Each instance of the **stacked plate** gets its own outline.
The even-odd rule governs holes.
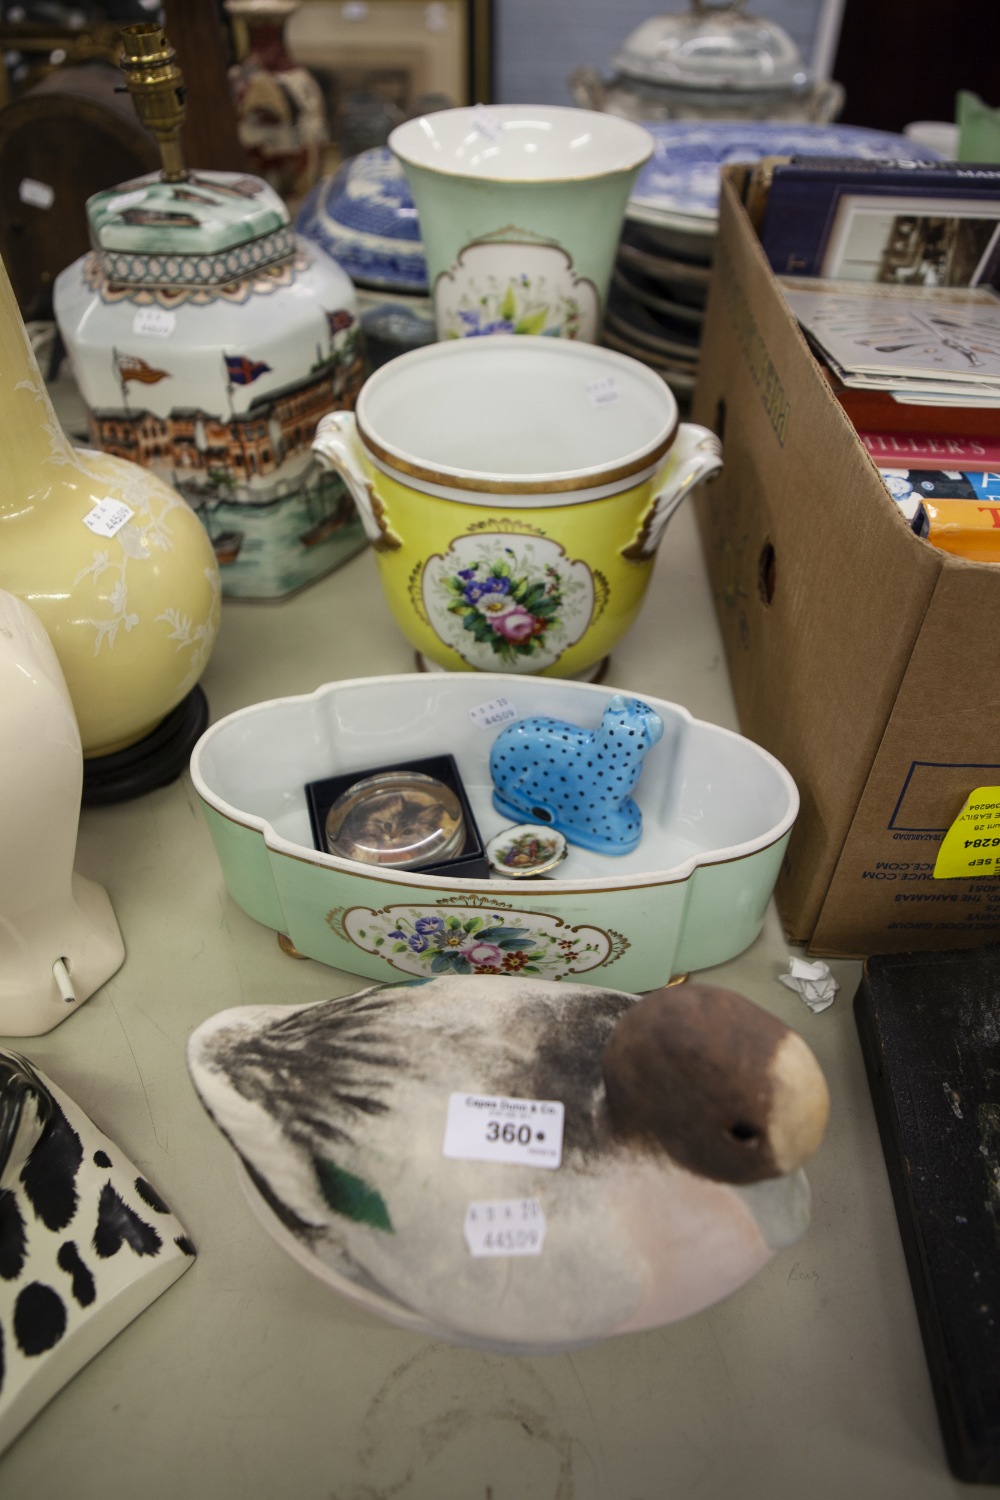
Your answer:
[[[653,155],[640,175],[628,205],[605,321],[604,342],[658,370],[680,399],[690,395],[696,380],[701,328],[717,229],[721,168],[730,163],[756,161],[763,157],[801,155],[914,161],[937,159],[937,153],[904,137],[861,127],[761,121],[677,121],[647,123],[656,143]]]

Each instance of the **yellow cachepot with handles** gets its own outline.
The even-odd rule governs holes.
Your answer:
[[[637,361],[598,346],[542,337],[501,336],[441,342],[399,357],[378,369],[363,386],[355,413],[335,413],[320,422],[313,448],[320,458],[344,475],[376,551],[382,586],[398,624],[425,664],[439,668],[587,677],[594,675],[639,611],[666,521],[689,490],[721,468],[720,442],[707,428],[679,422],[675,398],[659,376]]]

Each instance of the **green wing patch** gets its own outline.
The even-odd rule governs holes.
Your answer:
[[[380,1194],[360,1178],[340,1168],[326,1158],[314,1158],[314,1165],[320,1189],[326,1202],[334,1212],[350,1219],[390,1233],[394,1232],[387,1208]]]

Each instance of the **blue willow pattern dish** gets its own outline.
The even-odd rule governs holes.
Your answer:
[[[295,225],[299,233],[319,244],[359,284],[422,294],[428,290],[427,270],[417,214],[403,170],[389,149],[381,147],[365,151],[344,163],[334,175],[319,182],[301,205]]]
[[[854,157],[869,160],[888,158],[898,161],[925,161],[938,159],[938,152],[917,145],[904,136],[862,127],[800,123],[716,121],[702,122],[666,121],[646,124],[655,141],[654,153],[642,171],[630,198],[626,217],[641,220],[647,217],[655,224],[658,213],[688,215],[713,220],[717,214],[721,167],[731,163],[755,161],[769,155],[812,155]]]

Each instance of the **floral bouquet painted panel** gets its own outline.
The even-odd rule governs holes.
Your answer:
[[[549,539],[498,534],[457,537],[444,556],[436,555],[427,562],[422,581],[422,603],[428,621],[441,641],[477,670],[536,672],[550,665],[579,640],[605,603],[606,586],[583,562],[569,560],[561,546]]]
[[[515,974],[525,972],[557,980],[613,963],[630,945],[620,934],[588,926],[570,926],[557,917],[512,908],[497,901],[482,909],[469,902],[451,907],[442,902],[435,906],[395,905],[378,910],[360,907],[331,911],[326,918],[332,930],[366,952],[377,954],[398,971],[420,977],[442,974]]]
[[[473,337],[497,333],[539,335],[595,341],[599,333],[601,314],[600,296],[593,282],[576,274],[570,256],[557,245],[498,239],[472,243],[463,249],[450,269],[438,277],[433,288],[439,338]]]

